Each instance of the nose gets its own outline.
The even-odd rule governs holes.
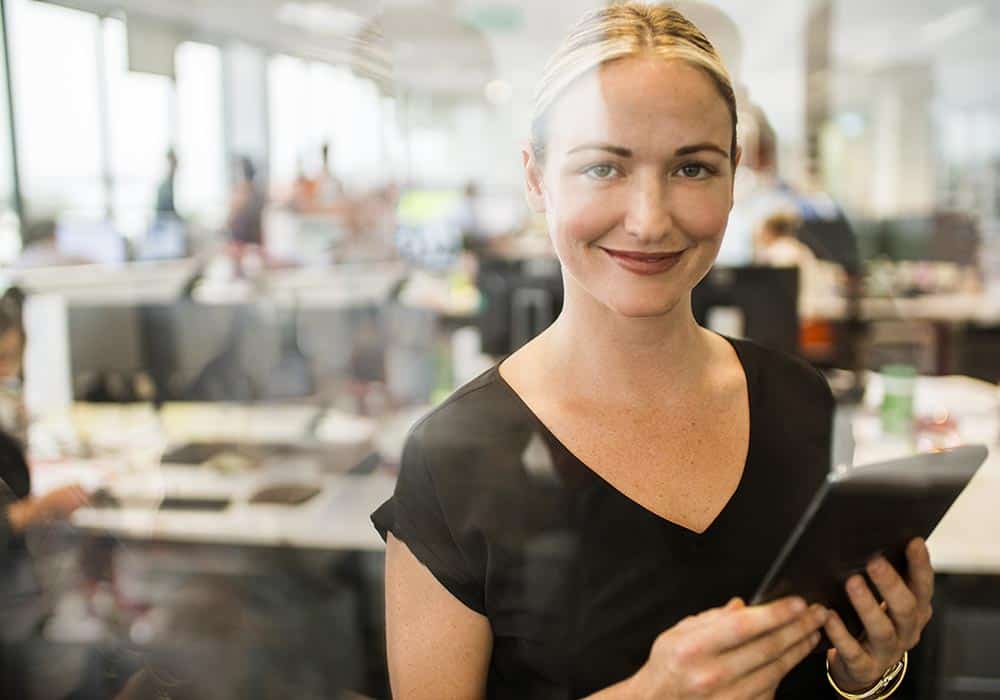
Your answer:
[[[669,234],[673,225],[667,194],[667,187],[662,177],[650,173],[635,179],[629,202],[624,224],[627,233],[641,243],[646,244],[658,242]]]

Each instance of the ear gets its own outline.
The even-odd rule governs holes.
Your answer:
[[[544,213],[546,209],[542,168],[535,157],[534,152],[530,145],[526,144],[522,148],[522,161],[524,169],[526,198],[529,206],[535,213]]]

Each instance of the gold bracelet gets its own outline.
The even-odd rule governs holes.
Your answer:
[[[882,677],[873,687],[861,694],[849,693],[840,689],[830,673],[829,659],[826,663],[827,671],[827,678],[832,688],[843,698],[850,700],[885,700],[898,690],[905,676],[908,666],[908,652],[904,652],[902,659],[885,672]]]

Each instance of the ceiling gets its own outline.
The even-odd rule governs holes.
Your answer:
[[[481,93],[484,84],[497,76],[533,83],[541,64],[569,26],[586,9],[603,4],[603,0],[45,0],[58,4],[105,13],[120,12],[169,24],[181,37],[244,41],[271,50],[319,60],[350,64],[363,72],[400,85],[432,92]],[[993,0],[833,0],[831,47],[834,66],[866,68],[952,56],[956,60],[1000,62],[1000,3]],[[757,76],[783,75],[791,64],[800,63],[802,26],[811,9],[826,0],[707,0],[730,15],[743,34],[743,62],[747,72]]]
[[[120,13],[169,26],[180,38],[216,41],[242,41],[270,50],[312,59],[351,65],[365,73],[396,83],[433,92],[480,93],[485,84],[497,76],[498,70],[491,39],[507,40],[513,37],[534,44],[556,43],[557,34],[586,8],[598,4],[598,0],[561,0],[557,2],[533,2],[529,0],[255,0],[43,0],[54,4],[106,14]]]

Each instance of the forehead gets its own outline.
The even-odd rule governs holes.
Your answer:
[[[679,60],[666,60],[655,57],[621,59],[610,63],[576,81],[555,103],[548,128],[550,152],[564,152],[577,144],[592,141],[604,141],[632,149],[639,155],[666,155],[682,145],[707,141],[729,150],[731,141],[732,123],[729,109],[713,80],[702,70]]]

